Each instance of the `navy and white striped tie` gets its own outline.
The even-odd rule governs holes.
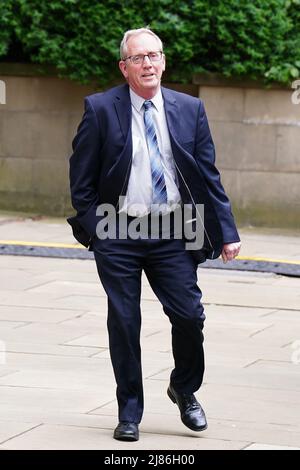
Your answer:
[[[144,121],[145,125],[146,135],[150,159],[151,171],[152,179],[153,195],[152,204],[161,205],[167,203],[167,192],[164,175],[160,152],[154,125],[152,114],[152,101],[146,100],[143,105],[144,109]]]

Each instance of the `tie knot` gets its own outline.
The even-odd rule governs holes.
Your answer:
[[[146,100],[143,105],[146,111],[150,109],[152,106],[152,101],[150,100]]]

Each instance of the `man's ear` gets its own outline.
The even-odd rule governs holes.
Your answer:
[[[166,68],[166,59],[165,54],[163,54],[163,58],[162,61],[163,59],[162,71],[164,72]]]
[[[119,63],[119,67],[124,77],[127,79],[128,75],[127,69],[126,62],[122,60],[120,60]]]

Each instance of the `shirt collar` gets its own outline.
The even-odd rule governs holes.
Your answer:
[[[138,95],[130,88],[130,95],[131,103],[136,110],[139,114],[142,110],[143,105],[146,100],[142,97]],[[155,108],[159,111],[163,108],[163,99],[161,89],[160,87],[157,93],[151,100]]]

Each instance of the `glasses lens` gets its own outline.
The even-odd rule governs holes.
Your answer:
[[[141,55],[131,56],[130,59],[131,60],[133,64],[141,64],[144,60],[145,57],[148,57],[151,62],[153,62],[160,61],[162,56],[162,52],[158,51],[160,52],[150,52],[149,54],[145,55]]]
[[[133,56],[132,55],[131,60],[134,64],[141,64],[143,60],[143,56],[141,55],[135,55],[137,56]]]
[[[149,53],[149,57],[151,61],[159,61],[161,58],[161,52],[151,52],[153,53]]]

